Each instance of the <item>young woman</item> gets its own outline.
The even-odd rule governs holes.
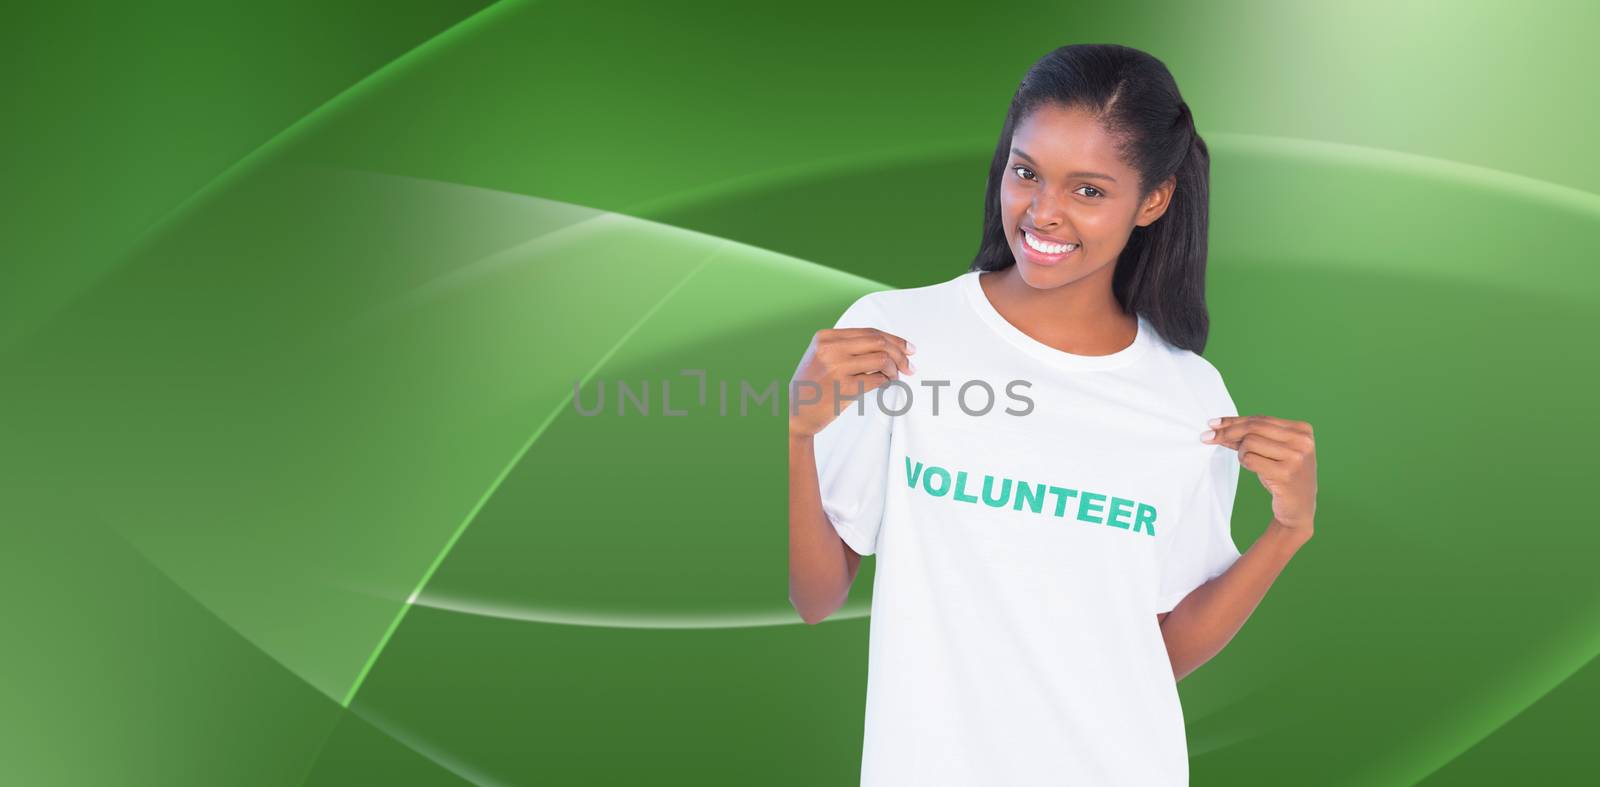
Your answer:
[[[1305,422],[1263,415],[1239,416],[1219,371],[1201,356],[1209,329],[1204,294],[1209,155],[1167,67],[1143,51],[1115,45],[1073,45],[1052,51],[1031,68],[1013,97],[991,166],[980,249],[969,270],[937,285],[869,293],[813,338],[794,377],[790,425],[790,595],[802,619],[815,625],[843,605],[863,555],[877,554],[870,627],[862,787],[1079,784],[1157,787],[1189,782],[1185,733],[1175,683],[1223,649],[1315,527],[1316,477],[1312,428]],[[1242,557],[1231,538],[1230,521],[1240,466],[1253,471],[1272,496],[1272,520]]]

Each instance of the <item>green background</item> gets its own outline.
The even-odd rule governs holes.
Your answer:
[[[1149,50],[1171,67],[1213,152],[1209,347],[1240,409],[1313,422],[1319,438],[1319,528],[1231,646],[1182,684],[1195,784],[1591,784],[1600,682],[1592,470],[1595,307],[1600,297],[1600,156],[1591,145],[1600,7],[1587,3],[811,4],[768,10],[742,3],[407,2],[10,8],[0,28],[4,263],[0,270],[0,578],[8,628],[0,751],[5,783],[50,785],[854,784],[859,770],[871,560],[844,611],[807,627],[787,603],[784,423],[770,411],[717,413],[717,383],[787,381],[809,337],[864,291],[941,282],[964,271],[977,244],[984,179],[1008,99],[1029,64],[1063,43],[1113,41]],[[655,405],[668,378],[679,417],[577,416],[573,384],[650,383]],[[1235,541],[1246,548],[1270,517],[1266,492],[1247,471],[1235,513]],[[699,406],[685,369],[703,369],[711,399]]]

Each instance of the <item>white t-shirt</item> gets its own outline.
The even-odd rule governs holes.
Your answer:
[[[814,445],[824,510],[842,539],[859,554],[877,554],[871,611],[861,787],[1037,787],[1045,784],[1150,787],[1188,784],[1187,746],[1179,697],[1156,614],[1169,611],[1191,590],[1227,569],[1239,556],[1229,528],[1239,471],[1236,451],[1199,440],[1209,418],[1238,413],[1219,373],[1206,359],[1166,343],[1142,316],[1134,344],[1108,356],[1074,356],[1031,338],[999,315],[971,271],[940,284],[871,293],[853,302],[834,327],[877,327],[914,342],[917,372],[865,395],[816,436]]]

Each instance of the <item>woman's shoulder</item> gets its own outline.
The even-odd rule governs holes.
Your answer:
[[[862,294],[846,309],[838,327],[850,327],[869,326],[887,329],[888,325],[905,324],[930,315],[949,314],[948,310],[956,305],[961,293],[959,288],[966,273],[947,280],[924,285],[898,288],[884,288]]]
[[[1209,359],[1188,349],[1178,347],[1161,340],[1158,344],[1161,352],[1169,361],[1172,373],[1178,377],[1182,388],[1186,389],[1201,408],[1215,415],[1232,415],[1237,414],[1222,370]]]
[[[1223,375],[1221,369],[1209,359],[1188,349],[1176,347],[1169,344],[1164,347],[1174,361],[1183,372],[1198,381],[1219,385],[1223,384]]]

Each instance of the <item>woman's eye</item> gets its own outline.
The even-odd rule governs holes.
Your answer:
[[[1089,185],[1084,186],[1080,187],[1080,191],[1083,189],[1087,189],[1091,191],[1096,192],[1092,195],[1084,195],[1097,198],[1103,196],[1103,192],[1101,192],[1096,188]]]
[[[1016,165],[1012,168],[1014,172],[1016,172],[1024,179],[1030,179],[1029,175],[1022,174],[1020,173],[1026,172],[1031,174],[1031,170],[1024,166],[1020,165]]]

